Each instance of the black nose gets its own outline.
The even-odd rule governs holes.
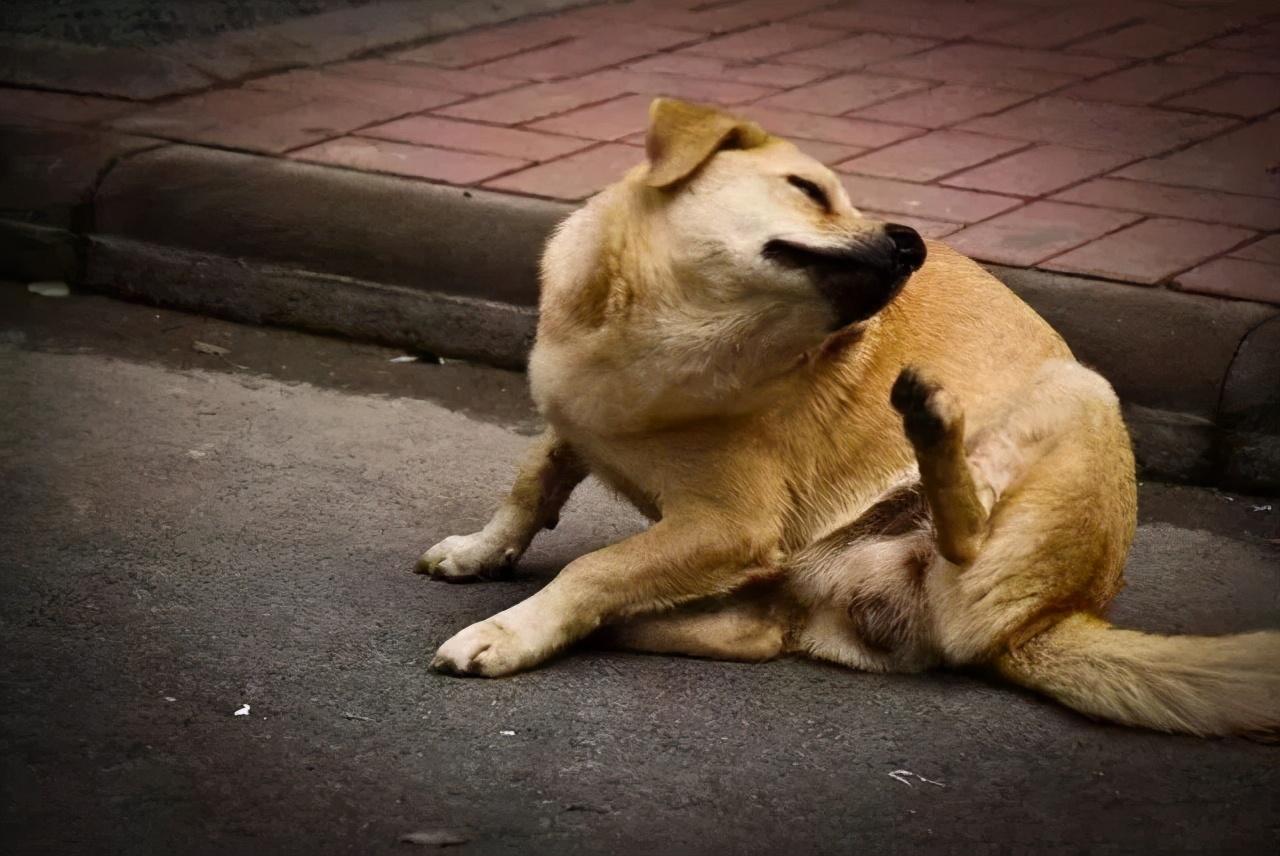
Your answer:
[[[893,223],[886,223],[884,228],[886,234],[893,244],[897,262],[902,265],[908,267],[914,272],[922,266],[926,258],[927,252],[925,244],[917,231],[909,226]]]

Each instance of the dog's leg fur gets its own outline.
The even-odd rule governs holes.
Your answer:
[[[538,532],[545,528],[555,528],[560,510],[574,489],[586,476],[588,469],[571,447],[549,429],[535,441],[526,454],[509,494],[485,527],[479,532],[468,535],[448,537],[425,552],[418,562],[416,572],[449,579],[465,579],[496,576],[510,569],[524,552]]]
[[[604,628],[596,636],[597,641],[605,646],[646,653],[676,655],[744,662],[762,662],[779,656],[784,650],[788,625],[785,608],[779,604],[776,586],[766,585],[679,607],[667,613],[638,616]]]
[[[909,367],[901,372],[891,392],[891,404],[902,414],[905,432],[916,453],[922,482],[934,522],[936,543],[940,553],[950,562],[963,566],[973,561],[985,539],[989,505],[983,506],[965,451],[965,417],[957,402],[944,390],[924,379]]]

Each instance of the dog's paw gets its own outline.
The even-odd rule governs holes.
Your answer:
[[[431,663],[431,668],[444,673],[459,676],[497,677],[514,673],[535,664],[540,658],[537,653],[516,631],[500,622],[495,617],[468,626],[441,645]]]
[[[941,442],[949,435],[957,431],[962,431],[962,411],[953,397],[938,385],[927,380],[915,369],[908,367],[902,370],[893,386],[890,397],[891,404],[903,417],[905,431],[912,444],[918,447],[931,447]]]
[[[427,550],[416,563],[416,572],[440,579],[460,580],[501,577],[508,574],[521,554],[520,548],[492,537],[482,531],[469,535],[448,537]]]

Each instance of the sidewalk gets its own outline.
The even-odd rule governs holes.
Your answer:
[[[68,48],[17,75],[12,57],[0,76],[63,90],[0,88],[0,121],[57,122],[557,200],[583,200],[641,158],[646,103],[656,93],[724,104],[795,140],[842,175],[856,205],[875,215],[906,222],[980,260],[1280,304],[1280,13],[1264,3],[1201,2],[1071,3],[918,0],[837,4],[822,0],[642,1],[603,3],[464,32],[404,49],[384,47],[403,33],[414,3],[375,4],[295,21],[284,38],[279,26],[131,53],[149,75],[98,52]]]

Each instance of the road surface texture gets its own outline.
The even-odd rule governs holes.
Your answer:
[[[868,675],[795,659],[750,666],[579,649],[529,674],[494,682],[443,677],[425,668],[433,649],[454,631],[529,594],[573,557],[634,530],[641,520],[597,485],[584,486],[556,531],[539,538],[515,582],[452,586],[409,573],[419,552],[444,535],[476,529],[501,493],[534,421],[520,375],[458,364],[389,363],[396,351],[274,330],[240,326],[93,297],[41,298],[0,283],[0,645],[5,853],[372,853],[414,851],[401,834],[447,830],[466,840],[451,851],[468,854],[689,853],[1267,853],[1280,842],[1280,748],[1236,739],[1201,741],[1096,724],[1039,698],[968,674]],[[1276,502],[1147,483],[1142,521],[1116,620],[1150,630],[1215,632],[1280,625]],[[196,340],[230,349],[220,356],[193,351]]]

